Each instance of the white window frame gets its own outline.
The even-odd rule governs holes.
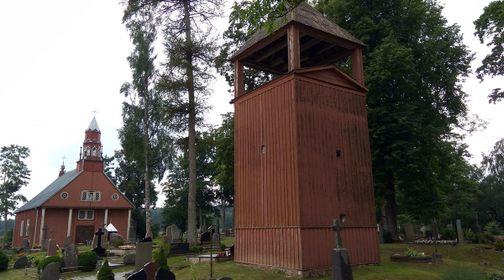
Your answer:
[[[78,220],[94,220],[94,210],[92,209],[80,209],[79,211],[78,209],[78,214],[77,216]],[[81,217],[81,213],[83,213],[83,217]]]
[[[80,200],[83,201],[101,201],[101,193],[100,191],[83,190],[81,193]]]
[[[30,219],[27,219],[26,224],[25,235],[28,236],[29,236],[30,221]]]
[[[20,232],[19,236],[23,237],[24,235],[24,220],[21,220],[20,227]]]

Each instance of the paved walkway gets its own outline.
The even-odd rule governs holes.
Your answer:
[[[127,271],[123,272],[116,272],[114,273],[115,279],[120,280],[125,279],[125,275],[128,273],[130,273],[133,271]],[[94,276],[78,277],[74,277],[68,278],[66,279],[77,280],[97,280],[96,275],[92,275]]]

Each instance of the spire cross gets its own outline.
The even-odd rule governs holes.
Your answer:
[[[62,165],[64,165],[66,157],[64,155],[62,158]]]
[[[95,117],[98,112],[96,109],[91,112],[94,114]]]

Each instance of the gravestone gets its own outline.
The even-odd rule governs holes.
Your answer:
[[[47,251],[46,256],[52,256],[56,255],[56,251],[57,249],[56,244],[56,240],[53,239],[49,239],[47,242]]]
[[[16,260],[13,266],[14,270],[15,269],[25,268],[29,266],[29,260],[27,256],[22,256]]]
[[[212,244],[217,246],[220,245],[220,235],[218,231],[214,231],[214,233],[212,235]]]
[[[106,251],[102,246],[102,235],[104,235],[104,233],[100,227],[97,232],[95,234],[97,240],[96,245],[92,251],[93,251],[99,256],[105,256]]]
[[[155,280],[176,280],[176,278],[174,274],[169,269],[163,268],[159,268],[156,272],[155,276]]]
[[[126,265],[130,265],[135,264],[135,258],[136,254],[134,253],[129,253],[131,254],[127,254],[123,256],[123,263]]]
[[[64,266],[67,267],[77,267],[78,265],[78,249],[74,243],[73,244],[73,240],[71,236],[69,236],[65,238],[64,245],[64,254],[63,252]]]
[[[464,237],[460,219],[457,219],[456,222],[456,229],[457,233],[458,243],[464,243]]]
[[[209,243],[211,240],[211,233],[209,232],[205,232],[201,235],[200,244],[206,243]]]
[[[156,269],[157,271],[157,265],[153,262],[149,262],[144,265],[143,269],[145,272],[148,280],[152,280],[155,279]]]
[[[335,219],[331,228],[335,232],[335,236],[336,246],[332,251],[332,280],[353,280],[353,275],[348,255],[347,249],[343,247],[341,235],[342,223],[344,222],[336,219]]]
[[[137,270],[141,269],[143,266],[152,260],[152,242],[137,242],[136,246],[135,259],[135,266]]]
[[[127,280],[147,280],[147,275],[143,268],[142,269],[129,275],[126,279]]]
[[[181,237],[182,231],[174,224],[167,226],[165,230],[165,242],[170,243],[180,243],[181,241]]]
[[[57,262],[51,262],[53,263],[49,263],[43,270],[41,279],[44,280],[59,280],[60,268],[60,264]]]
[[[405,224],[404,225],[405,235],[406,241],[411,242],[415,240],[415,232],[414,225],[411,223],[407,223]]]
[[[44,225],[42,229],[42,238],[41,245],[42,251],[46,251],[48,246],[47,234],[49,229],[50,228],[46,225]]]
[[[29,253],[31,251],[30,248],[30,244],[29,239],[26,239],[26,238],[22,240],[22,243],[23,249],[25,253]]]

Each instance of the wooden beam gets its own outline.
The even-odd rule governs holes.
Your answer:
[[[363,63],[362,50],[361,48],[357,48],[353,50],[352,51],[351,57],[352,69],[352,76],[357,82],[363,86],[364,86],[364,80]]]
[[[242,95],[244,90],[244,75],[243,62],[240,60],[236,60],[235,62],[234,60],[234,65],[235,77],[234,82],[235,98],[236,98]]]
[[[294,70],[297,69],[301,68],[300,57],[300,46],[299,29],[297,25],[295,24],[290,24],[287,31],[288,51],[288,70],[289,72]]]
[[[274,46],[262,54],[260,54],[257,58],[253,59],[258,62],[260,62],[272,55],[279,51],[283,50],[283,49],[287,48],[287,46],[284,41],[279,43],[276,43],[278,44]]]
[[[243,60],[243,65],[256,69],[271,73],[276,74],[281,74],[283,73],[279,70],[268,65],[266,65],[254,62],[255,61],[246,60],[244,62]]]

